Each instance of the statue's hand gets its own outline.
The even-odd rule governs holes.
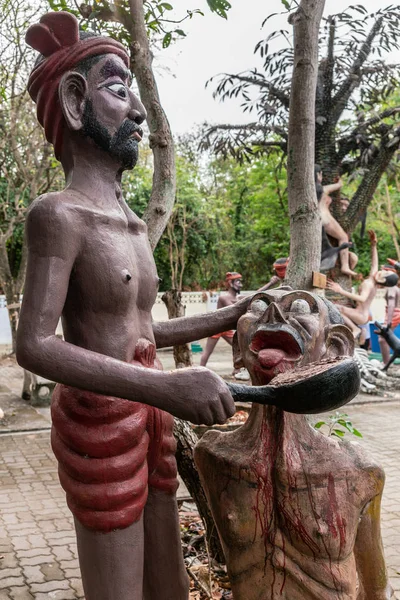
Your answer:
[[[193,367],[195,368],[179,369],[168,374],[169,379],[168,388],[173,392],[169,395],[171,404],[164,409],[179,418],[198,424],[212,425],[217,423],[222,424],[235,413],[235,405],[231,394],[224,380],[208,369],[203,367]]]
[[[368,234],[370,239],[371,246],[376,246],[377,244],[377,238],[376,234],[374,230],[368,230]]]
[[[327,282],[326,287],[332,291],[337,293],[341,293],[342,289],[342,287],[338,283],[333,281],[333,280],[328,279]]]

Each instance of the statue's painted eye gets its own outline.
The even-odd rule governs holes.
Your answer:
[[[302,299],[298,299],[294,301],[293,301],[290,308],[290,312],[293,312],[299,314],[309,314],[311,313],[311,309],[309,304],[306,300]]]
[[[114,83],[109,85],[108,84],[107,88],[122,98],[127,98],[128,96],[128,92],[126,86],[120,83]]]
[[[251,310],[254,314],[258,315],[262,315],[266,310],[267,309],[269,304],[267,300],[259,299],[258,299],[251,303]]]

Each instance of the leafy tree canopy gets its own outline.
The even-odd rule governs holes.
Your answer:
[[[344,221],[346,228],[350,231],[354,228],[360,215],[370,203],[381,176],[388,167],[400,144],[400,132],[398,120],[399,105],[382,108],[399,82],[399,65],[386,62],[385,58],[389,52],[400,47],[398,36],[400,13],[398,7],[390,6],[371,14],[361,5],[353,5],[344,12],[324,18],[319,39],[320,58],[316,99],[316,133],[315,160],[322,165],[325,182],[332,182],[339,174],[346,173],[359,179],[360,184],[355,191]],[[285,158],[287,150],[287,132],[293,59],[293,50],[287,30],[272,33],[256,45],[255,52],[262,59],[263,67],[236,74],[226,73],[218,77],[214,96],[223,101],[239,99],[244,112],[254,116],[253,120],[244,125],[220,124],[207,128],[201,146],[225,157],[229,155],[241,161],[255,155],[275,153]],[[271,51],[271,43],[278,38],[283,43],[277,51]],[[269,20],[269,16],[263,23],[264,28]]]
[[[222,287],[226,271],[241,271],[246,289],[255,289],[267,281],[272,273],[272,264],[276,258],[287,256],[289,249],[289,222],[287,210],[286,183],[286,171],[278,169],[278,159],[261,156],[241,165],[232,159],[215,158],[208,161],[196,151],[197,138],[177,140],[177,191],[173,214],[167,227],[155,251],[155,258],[159,275],[162,279],[161,290],[176,287],[189,290],[214,289]],[[151,151],[143,147],[141,151],[140,160],[134,171],[124,175],[125,196],[132,209],[139,214],[144,210],[151,190],[152,172]]]

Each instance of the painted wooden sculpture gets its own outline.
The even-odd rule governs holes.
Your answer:
[[[369,458],[358,444],[326,437],[311,427],[304,416],[283,411],[275,407],[253,404],[248,421],[236,431],[227,433],[212,431],[206,433],[196,447],[195,457],[223,545],[235,600],[386,600],[392,596],[386,573],[380,531],[380,504],[384,481],[383,470]],[[238,322],[236,346],[236,363],[244,365],[250,372],[253,385],[266,387],[277,374],[286,382],[290,403],[289,409],[296,410],[296,380],[307,377],[307,365],[312,364],[311,371],[318,371],[318,363],[323,359],[338,359],[352,354],[354,343],[351,335],[334,306],[314,294],[280,289],[255,295],[247,313]],[[343,395],[354,395],[353,385],[333,379],[338,402],[345,402]],[[321,393],[310,378],[309,396]],[[299,408],[307,398],[303,385],[300,389]],[[354,374],[350,369],[344,377],[354,378]]]
[[[18,332],[17,359],[28,370],[58,383],[52,398],[52,446],[59,463],[60,480],[75,521],[82,578],[86,600],[187,600],[189,586],[181,549],[179,523],[175,493],[178,486],[172,415],[198,423],[224,422],[235,410],[233,399],[224,381],[208,369],[196,368],[163,373],[155,348],[189,342],[236,327],[237,318],[244,312],[247,300],[212,314],[157,324],[152,322],[151,313],[159,282],[145,223],[130,210],[123,197],[121,182],[122,172],[135,166],[146,110],[130,88],[129,56],[123,46],[115,40],[80,31],[77,19],[67,12],[48,13],[28,29],[25,41],[40,53],[28,82],[28,91],[37,105],[37,116],[65,171],[66,187],[61,191],[47,194],[33,201],[27,219],[28,266]],[[63,321],[64,341],[54,334],[60,315]]]

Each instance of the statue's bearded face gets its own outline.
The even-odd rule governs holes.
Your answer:
[[[326,339],[329,328],[329,318],[328,311],[323,301],[313,294],[301,291],[291,291],[275,290],[270,292],[264,292],[255,295],[246,314],[239,319],[237,327],[237,332],[241,358],[251,375],[253,383],[260,384],[267,384],[278,374],[321,359],[326,353]]]
[[[83,114],[83,134],[93,140],[95,144],[107,152],[120,163],[124,169],[130,169],[134,167],[138,158],[138,143],[142,140],[143,132],[139,125],[146,116],[146,112],[140,101],[130,89],[131,75],[121,59],[117,55],[110,54],[104,56],[92,67],[87,75],[88,91]]]

